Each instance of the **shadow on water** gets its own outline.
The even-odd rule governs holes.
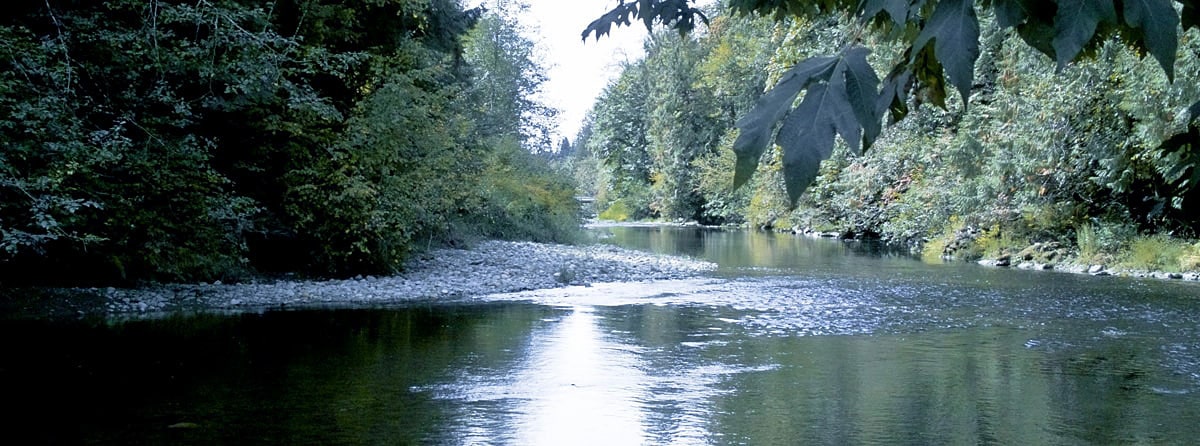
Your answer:
[[[927,265],[901,255],[856,248],[841,242],[679,228],[611,228],[607,240],[627,247],[704,258],[722,265],[717,277],[647,283],[607,284],[491,296],[453,304],[417,305],[374,310],[290,311],[228,317],[207,315],[121,323],[14,321],[0,325],[0,391],[17,411],[8,435],[22,443],[223,444],[1188,444],[1200,434],[1200,306],[1195,305],[1197,285],[983,268],[970,265]]]

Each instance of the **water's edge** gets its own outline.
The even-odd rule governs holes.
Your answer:
[[[104,317],[130,319],[199,312],[241,313],[286,308],[367,308],[406,302],[461,299],[466,297],[603,283],[667,280],[701,276],[716,269],[714,263],[683,257],[648,253],[601,244],[579,246],[507,241],[487,241],[469,249],[442,249],[433,251],[409,263],[403,273],[386,277],[362,276],[344,280],[282,280],[265,283],[224,284],[220,283],[161,285],[135,289],[97,288],[7,290],[8,296],[0,296],[0,319],[46,319]]]

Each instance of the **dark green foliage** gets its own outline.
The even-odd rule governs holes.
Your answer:
[[[704,13],[701,9],[690,6],[688,0],[621,0],[618,5],[601,17],[591,22],[582,34],[583,41],[594,33],[596,39],[610,33],[612,26],[630,26],[633,20],[641,20],[648,29],[657,24],[661,24],[677,30],[682,34],[692,31],[699,22],[707,24],[708,20]]]
[[[941,0],[913,43],[910,52],[919,53],[932,40],[934,44],[934,53],[938,61],[943,67],[950,80],[960,92],[965,105],[974,81],[974,71],[975,63],[979,56],[979,24],[975,13],[974,0]]]
[[[105,2],[22,2],[0,20],[0,265],[0,281],[61,284],[236,279],[257,271],[300,271],[324,276],[395,271],[412,250],[436,243],[454,243],[491,230],[478,216],[504,216],[503,200],[520,200],[523,189],[504,196],[482,193],[494,145],[503,138],[532,146],[540,143],[531,123],[548,113],[533,102],[519,102],[503,116],[491,109],[485,116],[470,108],[478,91],[530,91],[530,83],[511,86],[522,74],[485,83],[474,72],[470,55],[484,51],[524,60],[525,74],[530,74],[529,52],[518,44],[484,50],[463,37],[481,18],[480,11],[465,11],[453,0],[409,0],[353,2],[314,0],[181,2],[120,0]],[[554,182],[547,170],[508,170],[537,182]],[[570,194],[556,188],[551,213],[573,212],[574,204],[557,199]],[[550,238],[540,227],[534,237],[565,239],[561,223]],[[489,31],[504,30],[504,19],[492,19]],[[504,235],[518,238],[528,232],[510,231]]]
[[[1178,29],[1180,18],[1170,0],[1123,0],[1123,10],[1124,22],[1130,29],[1135,43],[1143,47],[1157,60],[1172,81],[1174,80],[1174,65],[1179,34]]]
[[[1058,61],[1058,67],[1060,71],[1079,54],[1093,37],[1098,25],[1103,22],[1113,23],[1117,21],[1116,10],[1111,0],[1063,0],[1058,3],[1058,8],[1054,21],[1055,31],[1052,45]]]
[[[759,160],[771,141],[771,134],[776,124],[787,115],[799,93],[815,79],[827,78],[838,61],[836,57],[811,58],[797,65],[784,74],[778,84],[760,98],[753,109],[738,121],[737,126],[741,131],[732,148],[738,157],[734,178],[734,186],[739,187],[749,181],[757,167]]]

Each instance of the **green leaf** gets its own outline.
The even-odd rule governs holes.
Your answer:
[[[747,182],[753,174],[763,153],[770,142],[771,133],[775,126],[787,113],[801,90],[815,79],[827,78],[838,59],[832,56],[826,56],[806,59],[786,72],[775,87],[758,99],[754,107],[735,124],[740,132],[733,146],[736,157],[734,184],[735,189]]]
[[[1033,19],[1017,27],[1019,36],[1029,45],[1051,58],[1057,60],[1057,54],[1053,44],[1055,36],[1055,30],[1052,23]]]
[[[865,8],[865,12],[864,16],[868,19],[875,17],[880,12],[886,11],[896,25],[902,26],[907,22],[909,0],[867,0]]]
[[[918,52],[916,60],[912,65],[913,75],[918,82],[919,87],[917,99],[920,102],[930,102],[941,108],[945,108],[946,89],[942,66],[937,58],[933,55],[934,51],[930,48],[925,48]]]
[[[816,83],[810,86],[801,104],[786,117],[776,140],[783,150],[783,171],[786,187],[791,203],[795,203],[803,192],[816,178],[821,161],[830,157],[833,151],[835,134],[841,134],[846,141],[858,137],[860,130],[845,90],[825,83]],[[834,73],[835,79],[841,73]]]
[[[1174,64],[1178,43],[1177,27],[1179,26],[1179,19],[1170,0],[1124,0],[1124,20],[1130,27],[1140,30],[1144,38],[1144,42],[1149,53],[1157,60],[1172,82],[1174,81]]]
[[[934,12],[914,43],[913,47],[914,51],[919,51],[927,45],[930,40],[934,41],[935,55],[952,83],[959,91],[965,106],[974,80],[974,65],[979,56],[979,25],[974,6],[974,0],[943,0],[938,3]]]
[[[1115,23],[1117,19],[1115,7],[1112,0],[1059,0],[1058,5],[1058,10],[1054,20],[1055,36],[1052,43],[1057,56],[1058,70],[1060,71],[1079,54],[1087,43],[1092,40],[1098,25],[1103,21]]]
[[[638,3],[622,3],[589,24],[582,33],[582,40],[586,41],[589,35],[595,33],[595,39],[599,40],[602,36],[610,33],[612,25],[627,26],[631,24],[630,16],[638,16]],[[639,16],[644,18],[649,17],[652,22],[655,16],[650,14]]]
[[[1174,166],[1166,172],[1164,176],[1167,182],[1175,184],[1181,191],[1185,192],[1194,188],[1200,183],[1200,151],[1197,151],[1197,144],[1200,144],[1200,126],[1192,124],[1186,132],[1175,135],[1163,142],[1159,148],[1176,159]],[[1183,175],[1190,170],[1191,175],[1186,177]],[[1200,102],[1193,106],[1200,107]]]
[[[655,15],[650,13],[653,6],[653,0],[639,0],[639,12],[644,24],[648,30],[652,28]]]
[[[901,120],[908,114],[907,95],[913,75],[911,70],[905,69],[903,65],[897,65],[884,81],[881,93],[876,102],[876,112],[880,117],[886,111],[890,111],[889,125]]]
[[[868,49],[857,45],[847,50],[841,63],[844,68],[844,76],[834,76],[833,81],[835,86],[840,84],[844,90],[855,115],[863,130],[863,135],[861,149],[858,139],[847,140],[847,144],[857,152],[868,149],[881,132],[881,112],[876,109],[876,102],[880,96],[879,89],[880,81],[874,70],[867,61]]]
[[[1044,0],[994,0],[992,8],[996,16],[997,22],[1001,27],[1015,27],[1025,22],[1029,16],[1033,15],[1033,2],[1044,2]]]

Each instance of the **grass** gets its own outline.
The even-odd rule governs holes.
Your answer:
[[[975,242],[972,251],[982,257],[998,258],[1007,251],[1012,252],[1018,251],[1030,244],[1026,241],[1013,238],[1012,231],[1004,230],[999,225],[995,225],[990,228],[982,232]]]
[[[1200,271],[1200,243],[1196,243],[1190,247],[1188,253],[1180,257],[1180,269],[1184,271]]]
[[[1197,249],[1185,241],[1171,238],[1165,235],[1154,235],[1152,236],[1137,236],[1129,243],[1129,250],[1121,259],[1120,266],[1135,270],[1178,272],[1195,269],[1200,263],[1197,258]]]
[[[1094,226],[1089,223],[1083,223],[1076,230],[1076,240],[1079,250],[1079,260],[1084,263],[1088,263],[1098,258],[1101,252],[1101,245]]]

